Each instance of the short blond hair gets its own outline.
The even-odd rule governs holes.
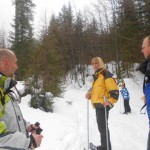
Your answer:
[[[98,57],[94,57],[93,59],[92,57],[91,64],[92,64],[96,62],[98,62],[100,64],[100,68],[106,69],[106,66],[103,60],[101,59],[103,58]]]

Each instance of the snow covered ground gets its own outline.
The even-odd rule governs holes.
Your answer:
[[[64,95],[64,98],[55,98],[54,113],[45,113],[38,109],[34,109],[27,106],[30,99],[30,95],[28,95],[22,99],[20,106],[24,116],[24,118],[32,123],[39,121],[41,124],[41,128],[44,128],[42,133],[44,137],[40,148],[36,150],[83,150],[84,147],[87,147],[87,115],[86,117],[87,111],[87,101],[85,98],[85,93],[89,88],[89,84],[81,88],[79,88],[68,86]],[[134,79],[125,79],[125,82],[130,94],[130,105],[133,113],[127,115],[121,114],[124,110],[122,97],[120,96],[118,102],[110,112],[109,120],[109,124],[112,147],[113,150],[146,150],[146,146],[149,127],[148,126],[148,122],[147,115],[140,115],[140,109],[144,103],[139,99],[143,96],[142,92],[142,88],[143,82],[142,84],[143,77],[140,73],[136,72]],[[97,145],[101,144],[100,143],[100,138],[99,133],[97,127],[95,115],[95,111],[90,104],[89,111],[89,118],[90,126],[89,124],[90,131],[89,136],[90,134],[90,141]]]

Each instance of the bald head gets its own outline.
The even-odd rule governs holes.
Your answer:
[[[3,59],[13,57],[11,56],[16,54],[12,53],[14,52],[8,49],[0,49],[0,63]]]
[[[143,40],[143,41],[146,40],[147,40],[147,41],[150,45],[150,35],[148,36],[146,36]]]
[[[16,56],[13,51],[12,51],[8,49],[0,49],[0,72],[4,74],[9,77],[13,77],[14,73],[18,68],[17,64],[17,60]]]

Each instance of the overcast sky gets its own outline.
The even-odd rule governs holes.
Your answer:
[[[85,8],[90,6],[92,1],[92,0],[33,0],[33,4],[34,2],[36,4],[34,20],[34,28],[35,28],[37,32],[41,23],[45,13],[47,14],[47,18],[49,18],[53,12],[54,13],[57,14],[61,9],[63,5],[64,4],[68,4],[69,1],[70,1],[71,4],[74,10],[75,10],[75,5],[77,10],[79,9],[83,10]],[[15,14],[15,10],[13,5],[12,7],[12,0],[0,0],[0,29],[4,29],[8,34],[8,31],[12,30],[10,24],[10,23],[14,22],[12,20]]]

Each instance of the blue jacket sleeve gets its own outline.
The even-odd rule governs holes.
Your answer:
[[[145,94],[146,100],[147,110],[149,121],[149,125],[150,123],[150,83],[146,83],[144,92]]]

